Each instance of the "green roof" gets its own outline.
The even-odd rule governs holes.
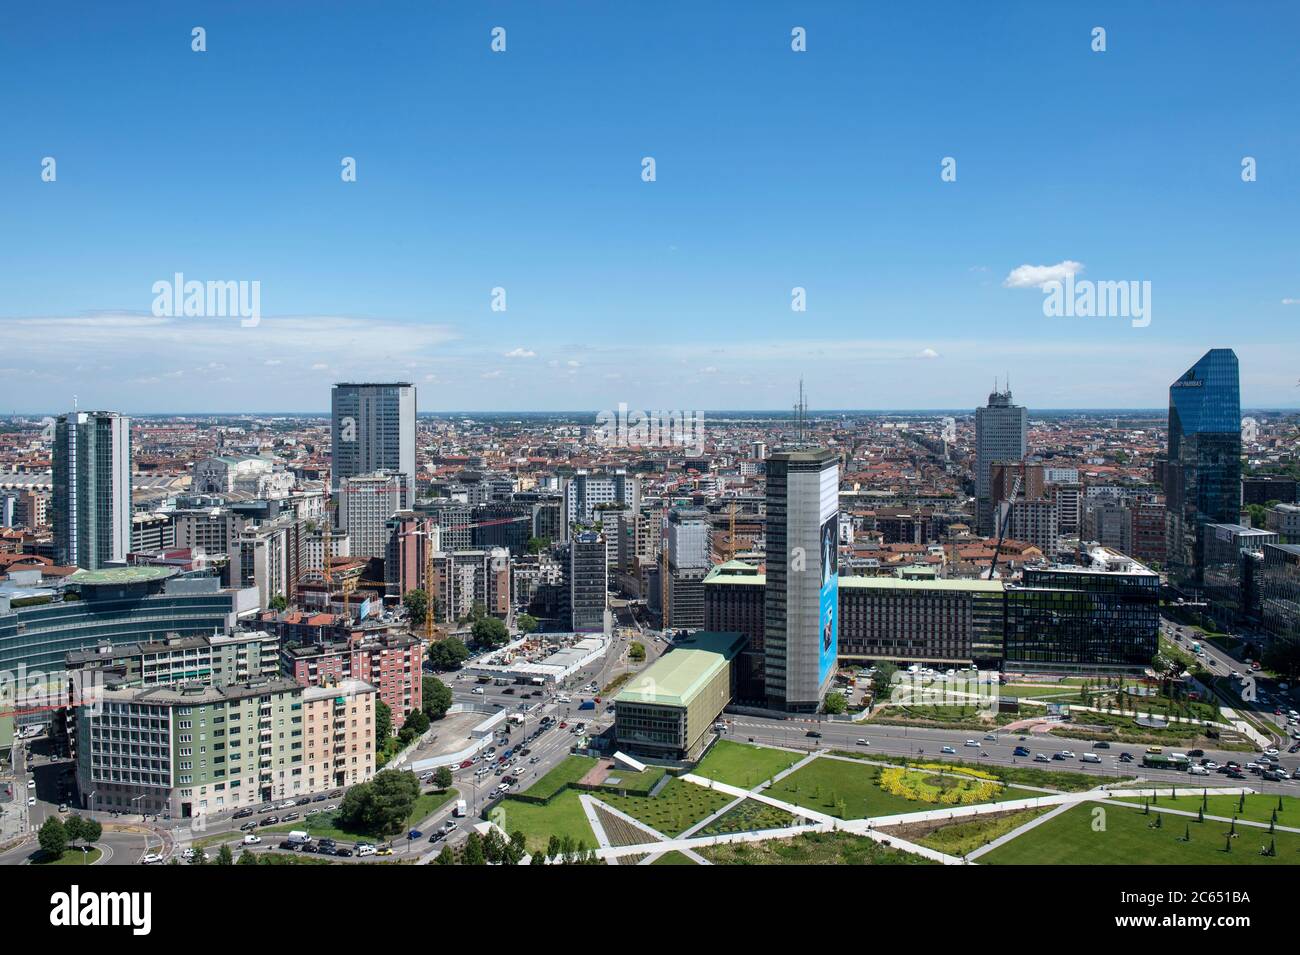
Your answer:
[[[712,633],[704,632],[693,635],[661,657],[653,664],[630,681],[615,698],[616,703],[649,703],[685,707],[729,662],[744,644],[746,638],[740,633]]]
[[[92,585],[120,585],[155,581],[170,577],[178,573],[175,567],[135,566],[122,568],[109,568],[98,570],[80,570],[66,578],[69,583]]]

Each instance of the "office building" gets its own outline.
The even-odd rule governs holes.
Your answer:
[[[339,481],[339,527],[349,535],[351,557],[385,558],[389,543],[389,522],[393,515],[406,509],[409,503],[407,478],[404,474],[383,471],[375,473],[349,477]]]
[[[883,577],[845,577],[840,579],[840,659],[862,664],[889,661],[905,665],[918,664],[943,667],[996,665],[1001,658],[1004,633],[1004,586],[1001,580],[911,579],[900,576]]]
[[[1171,585],[1183,589],[1200,587],[1202,581],[1203,529],[1206,524],[1235,523],[1239,520],[1241,493],[1241,453],[1239,377],[1238,358],[1231,349],[1211,349],[1170,386],[1167,459],[1157,468],[1166,496],[1167,561]]]
[[[1235,523],[1205,524],[1202,536],[1203,555],[1201,563],[1202,568],[1203,596],[1211,605],[1210,613],[1220,625],[1237,628],[1257,623],[1261,612],[1258,581],[1266,545],[1280,544],[1279,535],[1272,531],[1254,528]]]
[[[95,570],[115,562],[124,562],[131,545],[132,506],[130,418],[110,412],[75,412],[59,416],[55,426],[53,467],[54,537],[55,560],[58,564]]]
[[[569,546],[568,581],[569,605],[571,616],[571,631],[576,632],[600,632],[604,631],[608,594],[607,544],[603,535],[588,531],[575,534]]]
[[[1270,507],[1265,516],[1265,523],[1266,529],[1277,533],[1283,543],[1300,544],[1300,505],[1283,503]]]
[[[710,738],[713,725],[732,697],[732,662],[745,644],[745,637],[738,633],[710,633],[700,632],[682,640],[642,672],[633,677],[615,698],[615,738],[619,747],[637,754],[672,760],[698,760]]]
[[[1267,505],[1274,502],[1285,504],[1297,504],[1297,479],[1283,476],[1259,475],[1242,478],[1242,505]]]
[[[709,570],[711,550],[710,539],[711,528],[706,510],[672,509],[668,516],[668,606],[664,626],[673,629],[698,629],[704,626],[703,582]]]
[[[1009,388],[1003,392],[995,391],[989,395],[987,406],[976,409],[976,456],[975,461],[976,527],[979,534],[990,537],[996,533],[994,518],[994,500],[992,494],[992,467],[995,462],[1019,462],[1024,458],[1027,448],[1028,425],[1026,408],[1012,404],[1012,395]]]
[[[1266,631],[1276,638],[1300,640],[1300,545],[1275,543],[1263,545],[1263,557],[1259,583],[1261,620]]]
[[[1020,585],[1007,585],[1004,665],[1008,668],[1089,671],[1104,670],[1137,671],[1149,666],[1158,649],[1160,577],[1135,560],[1107,548],[1095,546],[1080,556],[1080,564],[1025,569]]]
[[[402,475],[407,486],[406,506],[415,499],[416,473],[416,428],[417,406],[415,386],[409,383],[338,383],[333,388],[331,398],[332,410],[331,433],[332,440],[331,489],[337,491],[345,479],[387,471]]]
[[[835,673],[838,630],[838,494],[839,474],[838,455],[829,449],[776,452],[767,459],[766,511],[767,565],[765,596],[765,691],[769,706],[796,712],[816,712]]]
[[[766,702],[765,684],[764,639],[765,592],[766,576],[756,567],[741,560],[732,560],[713,568],[705,578],[702,586],[704,605],[704,630],[712,632],[738,632],[745,636],[747,641],[733,662],[735,699],[747,703],[762,705]]]

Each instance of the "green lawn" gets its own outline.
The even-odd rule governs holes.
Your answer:
[[[45,865],[62,866],[74,865],[78,866],[94,864],[102,855],[102,851],[97,847],[92,847],[89,852],[83,853],[80,847],[66,849],[62,856],[56,859],[50,859],[42,852],[38,852],[37,856],[32,859],[31,864],[36,865]]]
[[[601,795],[600,800],[672,838],[733,801],[733,797],[673,777],[655,797]]]
[[[1041,769],[1033,766],[1014,766],[984,765],[967,761],[944,759],[943,764],[958,767],[978,769],[992,773],[1005,783],[1011,785],[1017,784],[1067,792],[1082,792],[1106,782],[1116,781],[1082,773]],[[897,764],[915,764],[926,762],[925,757],[906,757],[881,754],[872,755],[836,750],[836,754],[858,759],[868,759]],[[1028,740],[1024,745],[1031,747],[1039,744]],[[1026,792],[1020,795],[1027,798],[1034,793]]]
[[[783,828],[795,825],[795,819],[790,813],[754,799],[747,799],[700,831],[698,835],[715,835]]]
[[[979,818],[953,823],[936,828],[925,834],[909,840],[947,854],[961,857],[993,841],[1049,811],[1052,807],[1040,807],[1021,810],[988,818]]]
[[[717,742],[694,770],[695,774],[735,786],[751,789],[791,766],[802,757],[798,754],[772,748],[755,746],[723,739]]]
[[[663,854],[650,865],[698,865],[695,861],[689,857],[678,851],[673,850]]]
[[[786,777],[765,793],[769,796],[843,819],[853,819],[916,812],[942,807],[933,804],[892,795],[881,789],[878,784],[882,767],[867,765],[857,765],[839,760],[822,758],[812,762]],[[1004,789],[994,800],[1031,798],[1034,794],[1028,791]]]
[[[645,771],[638,773],[621,771],[616,768],[611,770],[604,784],[598,788],[603,791],[610,792],[625,791],[630,794],[637,795],[647,795],[667,772],[663,767],[648,767]]]
[[[1300,828],[1300,798],[1263,794],[1251,794],[1244,797],[1244,810],[1239,809],[1241,796],[1221,795],[1205,798],[1205,815],[1268,823],[1281,800],[1282,810],[1277,812],[1277,825]],[[1203,793],[1199,790],[1181,790],[1175,798],[1162,791],[1152,804],[1195,813],[1203,804]],[[1151,800],[1147,797],[1123,797],[1122,801],[1140,805]]]
[[[717,865],[826,865],[933,864],[928,859],[881,845],[865,837],[842,832],[829,833],[808,833],[788,839],[775,839],[757,843],[737,843],[707,847],[696,851]]]
[[[596,847],[597,841],[583,811],[577,790],[566,790],[544,804],[532,803],[510,797],[503,799],[493,810],[492,819],[508,833],[520,830],[524,832],[529,853],[545,851],[551,836],[572,836],[575,842],[585,842],[587,847]]]
[[[527,795],[545,800],[550,798],[570,784],[578,781],[596,765],[597,760],[589,757],[573,755],[568,757],[525,790]]]
[[[1300,835],[1279,832],[1272,836],[1263,830],[1239,826],[1230,852],[1226,851],[1228,824],[1215,822],[1200,823],[1177,816],[1162,814],[1162,828],[1150,828],[1158,813],[1144,814],[1138,809],[1088,803],[1076,806],[978,859],[981,864],[1132,865],[1136,864],[1221,865],[1274,865],[1291,866],[1300,861]],[[1259,850],[1275,838],[1277,857],[1264,857]],[[1104,818],[1104,831],[1095,830],[1096,820]],[[1180,841],[1190,828],[1191,842]],[[1104,817],[1093,816],[1096,809],[1105,809]]]

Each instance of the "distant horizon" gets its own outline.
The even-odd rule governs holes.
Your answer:
[[[328,409],[321,411],[287,410],[202,411],[146,412],[115,408],[86,408],[75,409],[84,412],[108,411],[134,418],[320,418],[328,420],[331,413]],[[855,415],[890,416],[973,416],[976,408],[843,408],[809,409],[806,415],[811,419]],[[417,411],[417,418],[488,417],[593,417],[608,409],[504,410],[457,410]],[[1167,416],[1169,408],[1131,408],[1081,407],[1039,408],[1027,407],[1030,417],[1072,415],[1107,416]],[[705,416],[738,416],[772,418],[794,418],[792,409],[706,409],[698,411]],[[60,416],[73,410],[45,411],[0,413],[0,421]],[[1251,407],[1243,405],[1242,412],[1273,414],[1300,413],[1300,406]],[[648,405],[631,411],[657,411],[661,406]]]

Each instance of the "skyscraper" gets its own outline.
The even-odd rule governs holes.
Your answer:
[[[608,576],[605,538],[599,534],[589,531],[576,534],[570,543],[569,566],[569,592],[572,624],[572,630],[576,632],[601,632],[604,628],[604,619],[607,606]]]
[[[416,453],[416,388],[410,383],[338,383],[332,389],[332,490],[337,491],[342,480],[383,470],[404,474],[408,487],[407,502],[415,499]]]
[[[1241,492],[1241,423],[1238,357],[1231,349],[1211,349],[1169,387],[1168,458],[1159,469],[1166,496],[1166,549],[1170,582],[1176,586],[1199,586],[1201,581],[1204,524],[1236,524],[1239,519]]]
[[[976,495],[976,527],[979,534],[989,536],[995,534],[991,473],[993,463],[997,461],[1019,462],[1027,452],[1027,409],[1012,404],[1012,396],[1009,387],[1004,391],[990,393],[987,406],[976,409],[976,454],[975,473]]]
[[[816,712],[833,678],[838,650],[838,503],[839,477],[838,456],[831,450],[823,449],[780,452],[768,457],[766,500],[767,567],[764,600],[765,687],[769,706],[796,712]]]
[[[131,459],[128,418],[112,412],[74,412],[57,417],[55,429],[53,472],[54,534],[56,560],[59,564],[91,570],[99,569],[108,563],[125,561],[131,542],[132,516]]]

